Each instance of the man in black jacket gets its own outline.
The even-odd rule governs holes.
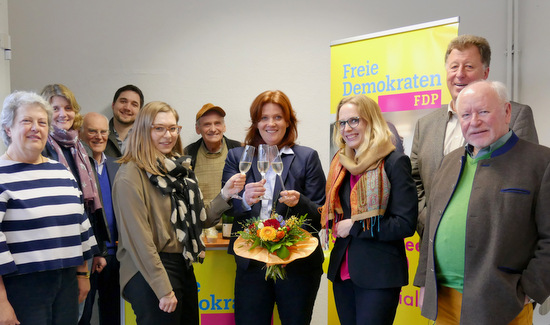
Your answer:
[[[108,156],[118,158],[122,156],[125,150],[126,141],[134,123],[136,117],[139,111],[144,106],[144,97],[142,92],[137,86],[131,85],[125,85],[117,90],[114,96],[112,104],[113,117],[109,122],[109,134],[104,152]]]

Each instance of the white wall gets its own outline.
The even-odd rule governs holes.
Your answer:
[[[550,1],[543,0],[520,1],[519,14],[520,22],[525,22],[519,25],[519,38],[518,51],[520,69],[519,80],[519,96],[518,101],[529,104],[533,107],[535,114],[535,120],[540,142],[546,146],[550,146],[550,115],[547,108],[550,104],[550,41],[548,41],[548,19],[550,15]]]
[[[10,61],[4,59],[4,55],[3,50],[0,49],[0,103],[3,103],[3,99],[10,93]],[[9,34],[8,23],[8,4],[7,0],[0,0],[0,34]],[[2,140],[0,138],[0,153],[2,153],[6,150]]]
[[[474,33],[487,37],[493,48],[491,78],[505,81],[506,2],[501,0],[479,1],[469,0],[453,3],[438,1],[373,1],[355,0],[336,5],[332,0],[306,1],[283,0],[274,2],[245,1],[188,1],[170,0],[159,2],[140,0],[56,1],[24,0],[10,0],[9,7],[13,54],[11,80],[12,89],[30,89],[38,91],[48,83],[62,82],[73,90],[84,111],[101,111],[109,115],[112,96],[117,88],[128,83],[136,84],[144,90],[146,101],[163,100],[175,107],[182,117],[184,143],[197,139],[193,126],[195,113],[205,102],[213,102],[227,110],[228,137],[242,139],[249,124],[248,108],[254,97],[265,89],[281,89],[289,95],[299,117],[299,143],[318,149],[326,171],[330,157],[328,153],[329,134],[326,126],[328,122],[330,75],[330,41],[460,15],[460,33]],[[542,115],[535,104],[529,101],[537,116]]]

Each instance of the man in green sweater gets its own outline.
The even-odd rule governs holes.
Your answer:
[[[507,98],[506,88],[502,83],[482,80],[472,83],[461,91],[456,102],[460,126],[467,144],[449,153],[443,160],[441,166],[434,177],[432,194],[429,199],[426,226],[421,247],[419,262],[414,284],[421,288],[419,300],[423,316],[443,324],[475,324],[490,325],[513,324],[532,325],[533,301],[541,303],[550,295],[550,177],[550,149],[519,138],[509,127],[511,115],[511,105]]]

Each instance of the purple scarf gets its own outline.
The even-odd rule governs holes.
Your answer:
[[[84,205],[87,212],[92,213],[102,208],[101,202],[99,196],[93,170],[88,156],[84,147],[78,138],[78,132],[75,130],[70,130],[66,131],[54,125],[53,129],[48,138],[48,143],[53,147],[57,154],[59,162],[66,166],[70,172],[70,167],[63,154],[61,147],[69,148],[74,160],[80,180],[80,185],[84,200]]]

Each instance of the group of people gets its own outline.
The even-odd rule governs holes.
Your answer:
[[[539,145],[530,107],[508,101],[505,86],[489,80],[490,46],[484,38],[465,34],[450,42],[445,59],[451,104],[417,121],[410,159],[405,153],[392,125],[385,121],[377,103],[363,94],[342,99],[338,105],[332,141],[338,148],[326,177],[316,150],[297,144],[297,117],[288,97],[278,90],[259,93],[250,106],[250,124],[243,143],[225,137],[224,109],[208,102],[196,114],[195,128],[201,139],[183,148],[177,111],[167,103],[155,101],[144,104],[144,96],[137,86],[127,85],[117,90],[112,103],[113,119],[93,112],[83,116],[71,90],[61,84],[47,85],[41,95],[16,91],[5,99],[0,121],[6,149],[0,160],[0,324],[89,324],[95,294],[98,290],[100,324],[118,324],[120,317],[120,296],[131,303],[138,324],[199,324],[198,292],[193,265],[206,257],[201,231],[218,223],[223,213],[234,217],[233,232],[241,231],[246,220],[275,212],[284,218],[308,214],[304,228],[316,237],[329,229],[335,239],[327,274],[332,283],[338,316],[342,324],[393,324],[402,286],[408,284],[408,266],[403,239],[417,231],[422,238],[420,258],[414,284],[419,287],[423,315],[439,324],[531,324],[534,302],[542,303],[550,293],[550,221],[548,217],[550,149]],[[265,280],[265,264],[235,255],[233,247],[236,237],[232,235],[228,249],[236,261],[234,300],[236,324],[270,324],[276,304],[282,324],[309,324],[322,275],[323,254],[320,243],[312,254],[287,265],[285,280]],[[271,168],[263,178],[254,159],[247,175],[239,172],[239,161],[245,145],[277,145],[283,164],[282,185]]]

